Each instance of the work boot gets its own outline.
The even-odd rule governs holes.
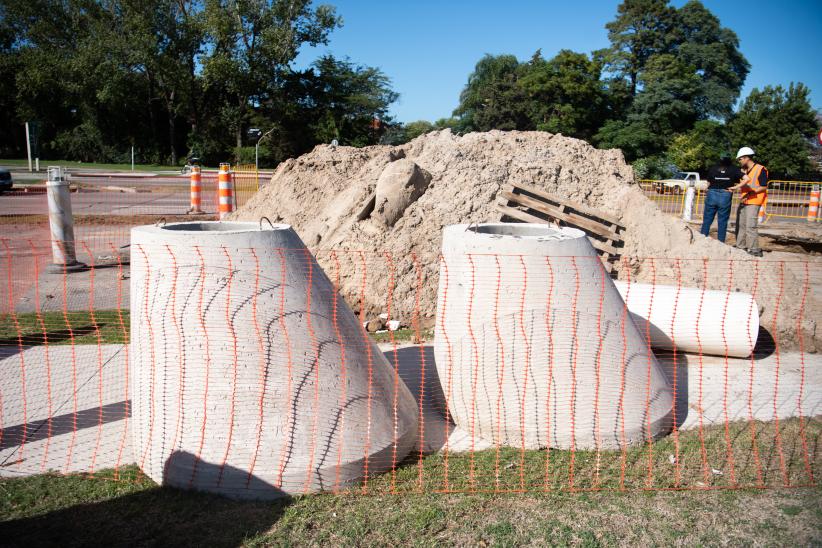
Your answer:
[[[753,256],[758,257],[763,257],[763,253],[761,249],[750,249],[752,250],[748,250],[748,253]]]

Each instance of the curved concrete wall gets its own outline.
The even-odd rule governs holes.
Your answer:
[[[652,347],[673,351],[674,345],[678,351],[736,357],[747,357],[752,353],[757,340],[759,328],[759,308],[752,295],[746,293],[708,290],[670,286],[620,282],[616,281],[615,285],[626,303],[640,331],[649,333]]]
[[[473,436],[502,445],[531,448],[612,448],[642,442],[667,432],[671,426],[672,393],[666,378],[583,232],[569,228],[555,229],[545,225],[493,224],[450,226],[444,229],[435,343],[436,366],[450,415],[455,422]]]
[[[294,231],[287,224],[261,230],[257,223],[212,222],[136,227],[131,232],[131,352],[130,371],[134,456],[143,471],[159,483],[222,493],[239,498],[272,498],[286,494],[339,489],[386,469],[403,458],[416,442],[417,407],[413,398]]]

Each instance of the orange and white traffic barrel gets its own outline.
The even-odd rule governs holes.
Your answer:
[[[807,222],[817,222],[819,212],[820,200],[820,185],[813,185],[811,190],[809,203],[808,207]]]
[[[757,220],[757,225],[762,225],[766,220],[767,196],[761,206],[758,213]]]
[[[187,213],[190,214],[202,214],[201,204],[202,184],[201,168],[198,166],[192,166],[190,178],[190,208]]]
[[[218,205],[219,219],[221,220],[234,210],[234,186],[231,172],[230,171],[230,164],[226,163],[221,163],[219,168],[218,181]]]

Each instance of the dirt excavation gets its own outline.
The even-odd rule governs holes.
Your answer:
[[[619,150],[598,150],[581,140],[543,132],[486,132],[457,136],[446,130],[426,134],[402,146],[376,146],[361,148],[321,145],[308,154],[282,163],[271,179],[232,219],[257,221],[263,218],[292,224],[353,308],[374,316],[391,308],[391,316],[410,326],[417,310],[423,326],[434,325],[442,227],[462,223],[498,221],[501,215],[495,210],[496,196],[506,184],[528,183],[555,195],[617,217],[625,227],[622,258],[615,268],[621,280],[753,293],[760,308],[760,321],[784,350],[801,348],[810,353],[822,348],[822,307],[814,291],[819,265],[807,264],[808,256],[785,253],[767,253],[763,261],[699,234],[698,229],[659,210],[636,185],[633,172]]]

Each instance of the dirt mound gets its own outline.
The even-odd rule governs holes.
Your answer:
[[[494,206],[497,193],[508,183],[529,183],[556,195],[588,205],[620,218],[626,228],[620,279],[739,291],[753,292],[760,305],[762,322],[782,345],[794,347],[801,345],[808,352],[822,347],[822,330],[817,334],[817,323],[822,321],[822,309],[815,300],[806,266],[791,255],[768,254],[767,260],[752,260],[748,254],[704,237],[680,220],[662,213],[635,185],[633,173],[619,150],[597,150],[582,140],[541,132],[486,132],[456,136],[447,130],[426,134],[400,147],[378,146],[363,148],[317,146],[312,152],[281,164],[271,179],[233,218],[254,221],[263,217],[292,224],[333,279],[338,279],[343,296],[357,309],[362,306],[368,313],[383,312],[389,303],[395,316],[407,324],[416,309],[426,325],[434,324],[442,227],[452,224],[500,220]],[[389,163],[404,158],[410,160],[431,177],[426,189],[407,206],[391,228],[372,216],[377,183]],[[803,337],[800,343],[796,330],[800,324]]]

